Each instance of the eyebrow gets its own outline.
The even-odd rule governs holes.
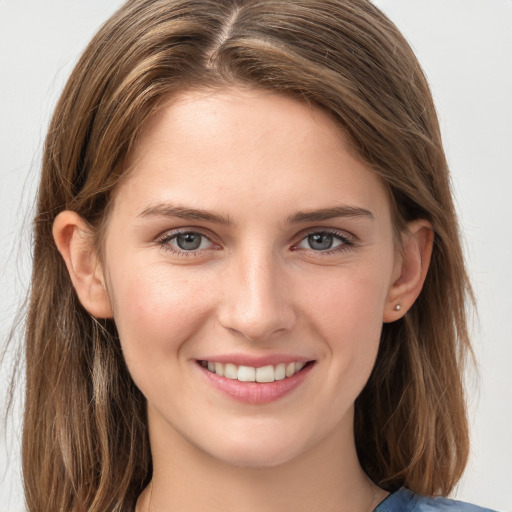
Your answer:
[[[231,224],[230,218],[210,212],[206,210],[189,208],[165,203],[159,203],[146,208],[137,216],[142,218],[151,216],[176,217],[188,220],[197,220],[209,222],[217,224]]]
[[[348,217],[352,218],[363,217],[374,220],[374,216],[372,212],[363,208],[352,206],[342,205],[344,206],[333,207],[322,209],[300,212],[298,212],[288,218],[288,223],[294,223],[320,221],[342,217]]]
[[[225,216],[201,209],[189,208],[166,203],[160,203],[146,207],[138,216],[142,218],[156,216],[181,218],[187,220],[197,220],[209,222],[217,224],[228,225],[232,223],[229,217]],[[374,216],[372,212],[366,209],[358,207],[345,205],[334,207],[298,212],[288,217],[287,222],[291,224],[320,221],[336,218],[345,217],[353,218],[362,217],[373,220]]]

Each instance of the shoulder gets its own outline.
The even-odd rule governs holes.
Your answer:
[[[441,497],[431,498],[418,495],[405,488],[403,488],[388,496],[375,510],[375,512],[493,512],[491,510],[467,503]]]

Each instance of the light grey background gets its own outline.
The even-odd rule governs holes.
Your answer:
[[[471,461],[455,495],[459,499],[475,502],[505,512],[512,512],[512,303],[510,290],[512,279],[512,0],[376,0],[377,4],[393,19],[412,44],[429,78],[438,108],[466,243],[467,258],[478,301],[479,315],[475,320],[473,336],[480,374],[471,373],[468,377],[473,445]],[[42,145],[49,117],[59,93],[79,54],[98,27],[122,2],[116,0],[0,0],[0,341],[4,340],[26,290],[30,266],[30,225]],[[0,512],[23,511],[19,457],[20,401],[8,432],[0,436]],[[0,401],[4,402],[7,377],[5,367],[0,374]]]

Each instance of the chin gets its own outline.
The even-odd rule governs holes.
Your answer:
[[[248,454],[233,454],[231,457],[227,454],[222,454],[222,460],[227,464],[235,467],[257,469],[272,468],[283,465],[293,459],[294,457],[287,453],[280,452],[282,453],[274,453],[264,454],[260,453]]]
[[[238,441],[231,439],[226,439],[227,443],[217,443],[214,450],[209,451],[209,455],[218,460],[222,460],[226,464],[242,468],[270,468],[279,466],[297,458],[304,450],[301,443],[297,441],[290,445],[290,439],[278,438],[271,439],[267,436],[259,439],[243,440]]]

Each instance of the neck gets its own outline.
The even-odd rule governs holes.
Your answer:
[[[358,461],[353,438],[352,421],[338,429],[315,446],[294,459],[273,467],[240,467],[216,459],[187,442],[180,434],[162,436],[154,435],[150,427],[153,461],[153,478],[151,486],[140,497],[136,512],[194,512],[235,510],[239,512],[249,512],[293,510],[297,512],[309,512],[316,509],[325,512],[370,512],[387,494],[372,483],[362,469]]]

